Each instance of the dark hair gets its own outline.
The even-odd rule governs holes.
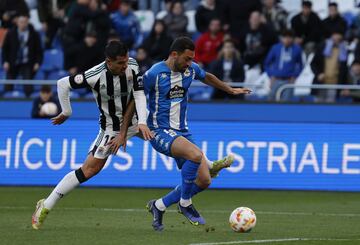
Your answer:
[[[294,31],[290,29],[286,29],[281,32],[281,36],[286,37],[294,37]]]
[[[336,7],[337,9],[338,5],[336,2],[332,2],[330,3],[329,3],[328,7]]]
[[[351,66],[356,65],[354,64],[360,65],[360,59],[356,59],[352,62]]]
[[[171,45],[170,49],[170,53],[174,51],[179,53],[183,53],[186,49],[193,51],[195,50],[195,46],[193,42],[189,37],[183,36],[184,37],[179,37],[175,39]]]
[[[115,59],[116,59],[117,56],[126,56],[128,52],[128,50],[127,46],[123,43],[117,40],[113,40],[108,43],[105,49],[105,54],[106,58]]]
[[[184,7],[183,2],[179,0],[175,0],[174,2],[173,0],[170,6],[170,13],[172,14],[174,8],[176,4],[180,4],[182,8],[182,12],[184,12]]]
[[[50,93],[52,90],[50,85],[42,85],[40,91],[46,93]]]
[[[150,33],[149,36],[155,37],[156,35],[155,27],[157,24],[161,24],[163,27],[163,33],[162,31],[161,36],[166,36],[167,34],[167,26],[164,21],[165,20],[160,19],[156,19],[154,22]]]
[[[302,2],[302,6],[305,7],[311,8],[312,6],[312,2],[307,0],[306,0]]]

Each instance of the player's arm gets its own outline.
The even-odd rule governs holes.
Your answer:
[[[116,154],[120,147],[122,146],[124,151],[126,151],[127,135],[128,129],[135,112],[135,102],[133,98],[128,104],[124,115],[122,125],[121,125],[119,134],[113,139],[109,141],[106,145],[109,145],[110,153],[112,154]]]
[[[216,76],[211,73],[207,72],[205,74],[205,78],[201,81],[204,83],[210,86],[214,87],[227,93],[232,95],[247,94],[251,93],[252,92],[250,89],[246,88],[234,88],[230,86],[226,83],[217,78]]]
[[[150,130],[147,126],[146,120],[147,118],[147,108],[146,97],[144,91],[144,85],[143,76],[141,76],[138,70],[139,69],[135,67],[134,74],[135,79],[134,80],[133,92],[135,103],[135,105],[138,117],[138,124],[139,130],[142,134],[142,135],[145,140],[149,140],[154,137],[153,136],[152,132]]]
[[[71,88],[70,84],[69,77],[64,77],[57,81],[57,88],[58,96],[62,111],[60,114],[53,118],[51,118],[53,126],[54,125],[59,125],[63,123],[71,116],[72,112],[72,110],[70,102],[70,92]]]
[[[70,93],[71,89],[77,89],[89,87],[89,85],[85,76],[85,74],[76,74],[78,75],[69,76],[62,78],[61,79],[57,81],[57,88],[58,96],[62,111],[59,115],[51,119],[53,124],[55,125],[59,125],[63,123],[71,116],[72,112],[72,110],[70,102]]]

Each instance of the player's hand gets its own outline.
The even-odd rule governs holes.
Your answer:
[[[65,122],[69,117],[64,115],[61,113],[55,117],[51,118],[52,124],[55,125],[59,125]]]
[[[109,146],[109,152],[112,154],[116,154],[121,146],[123,147],[123,150],[125,153],[126,149],[126,145],[127,141],[126,138],[126,134],[121,132],[120,133],[115,136],[115,137],[105,144],[105,146]]]
[[[233,95],[248,94],[249,94],[253,91],[247,88],[231,88],[231,91],[230,89],[229,94]]]
[[[148,125],[142,124],[138,124],[139,130],[142,133],[144,140],[149,140],[153,138],[154,136],[153,134],[147,126]]]

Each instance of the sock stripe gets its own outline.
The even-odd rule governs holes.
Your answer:
[[[82,183],[88,180],[85,176],[81,168],[80,168],[76,170],[75,173],[76,176],[79,182]]]

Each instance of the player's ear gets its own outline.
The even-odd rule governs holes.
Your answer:
[[[178,56],[178,52],[174,51],[173,50],[170,54],[171,57],[173,58],[177,58]]]
[[[107,66],[111,66],[111,59],[107,57],[106,56],[105,61]]]

